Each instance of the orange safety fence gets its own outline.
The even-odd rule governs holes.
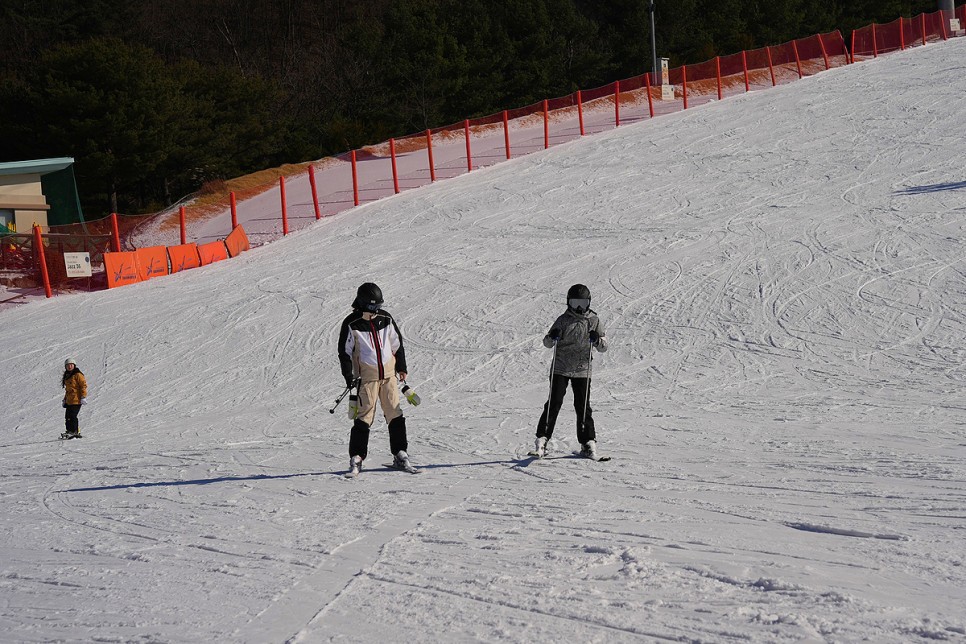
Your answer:
[[[126,252],[110,252],[104,253],[104,262],[108,288],[113,288],[119,286],[136,283],[140,281],[137,264],[137,253],[132,251]]]
[[[170,259],[171,269],[171,273],[176,273],[185,270],[201,266],[201,260],[196,243],[188,243],[188,244],[172,246],[167,248]]]
[[[142,248],[135,251],[137,258],[137,270],[140,281],[146,281],[152,278],[169,274],[167,248],[164,246],[154,246],[152,247]]]
[[[232,258],[250,249],[249,241],[242,226],[238,224],[227,237],[224,242],[228,252]]]
[[[207,265],[215,262],[222,261],[228,258],[227,248],[223,240],[216,241],[204,244],[198,246],[198,249],[202,265]]]
[[[921,14],[910,19],[900,18],[888,24],[873,24],[854,31],[852,38],[852,54],[854,59],[863,59],[887,53],[946,39],[950,36],[947,23],[941,10],[930,14]],[[956,15],[962,14],[964,7],[957,9]]]

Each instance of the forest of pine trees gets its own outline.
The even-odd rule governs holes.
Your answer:
[[[260,169],[317,158],[421,130],[536,102],[651,70],[650,0],[166,0],[160,3],[123,0],[11,0],[0,4],[0,161],[72,156],[86,217],[92,220],[115,209],[128,213],[156,211],[212,180],[231,178]],[[655,0],[657,55],[669,57],[672,67],[837,29],[848,39],[852,29],[938,10],[936,0]]]

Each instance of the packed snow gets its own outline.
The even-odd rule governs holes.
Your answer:
[[[353,209],[225,262],[132,286],[29,303],[1,313],[5,412],[0,438],[0,639],[12,642],[313,642],[413,640],[430,642],[851,641],[900,642],[966,639],[966,245],[966,158],[961,147],[966,108],[966,38],[891,55],[575,141]],[[407,409],[411,459],[425,471],[415,476],[390,469],[385,422],[377,417],[363,474],[347,481],[349,422],[342,407],[328,413],[343,386],[334,345],[357,286],[366,280],[378,283],[405,336],[411,381],[424,403]],[[575,457],[574,415],[568,395],[546,460],[525,459],[547,391],[550,353],[540,342],[576,282],[588,284],[611,347],[595,360],[591,398],[604,464]],[[57,441],[63,428],[60,377],[68,356],[86,373],[90,388],[79,440]]]

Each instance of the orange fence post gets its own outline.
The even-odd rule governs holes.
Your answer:
[[[467,118],[464,122],[464,133],[466,150],[467,164],[467,171],[470,172],[472,171],[472,160],[471,149],[470,134],[469,121]]]
[[[720,56],[716,56],[715,60],[716,66],[717,85],[717,89],[718,101],[722,100],[723,96],[722,89],[721,73],[720,64]]]
[[[543,103],[543,113],[544,129],[545,149],[549,149],[549,125],[548,104],[548,100],[544,98]]]
[[[940,11],[940,25],[942,29],[942,36],[944,41],[948,40],[947,31],[947,20],[943,11]]]
[[[817,35],[821,49],[823,57],[825,64],[826,70],[830,70],[830,65],[828,57],[826,48],[821,34]]]
[[[875,23],[872,23],[871,28],[872,28],[872,32],[873,50],[874,58],[877,58],[877,40],[876,27]]]
[[[582,95],[580,89],[576,93],[577,104],[578,110],[579,123],[580,135],[583,136],[585,135],[584,121],[582,107]]]
[[[614,84],[615,86],[614,96],[615,108],[615,127],[620,127],[620,105],[619,101],[620,91],[620,83],[618,79]]]
[[[653,118],[654,116],[653,100],[651,94],[650,73],[645,74],[645,86],[647,95],[649,111],[650,118]]]
[[[432,137],[431,130],[427,128],[426,133],[427,148],[428,156],[428,161],[430,173],[431,181],[434,182],[436,181],[435,169],[434,164],[432,142]]]
[[[508,122],[508,114],[507,110],[504,110],[502,115],[503,119],[504,132],[505,138],[505,144],[506,158],[509,159],[511,158],[510,140]]]
[[[766,50],[769,67],[773,87],[776,86],[776,77],[775,77],[770,47],[771,46],[766,46]]]
[[[351,150],[351,168],[354,204],[356,206],[360,205],[358,184],[357,165],[357,159],[356,150]]]
[[[802,69],[798,50],[796,41],[792,39],[792,44],[793,50],[795,57],[799,78],[803,78],[803,73]]]
[[[281,211],[283,230],[283,236],[288,234],[287,205],[285,185],[285,180],[284,176],[280,176],[280,189]]]
[[[686,69],[686,65],[682,65],[682,76],[683,98],[683,109],[688,109],[687,83]]]
[[[313,201],[314,210],[316,221],[321,218],[320,206],[318,198],[316,179],[315,178],[314,165],[310,164],[309,167],[309,178]]]
[[[181,244],[186,244],[186,218],[185,207],[181,206],[179,210],[180,230],[180,238]]]
[[[230,207],[231,225],[231,229],[234,230],[237,226],[237,209],[236,196],[234,191],[230,191]]]
[[[920,14],[921,18],[921,26],[922,44],[925,45],[927,44],[926,34],[925,19],[925,13]]]
[[[391,138],[389,142],[390,143],[391,163],[392,172],[394,188],[394,194],[399,194],[400,190],[399,185],[396,158],[395,143],[394,138]]]
[[[119,231],[117,215],[116,213],[111,213],[112,235],[112,243],[114,252],[120,252],[120,246]]]
[[[746,92],[750,92],[749,73],[748,75],[747,60],[746,51],[742,50],[742,57],[744,77]]]
[[[51,298],[52,292],[45,256],[41,230],[39,225],[34,225],[34,244],[37,250],[37,255],[46,297]]]
[[[905,50],[904,35],[904,30],[903,19],[901,15],[899,18],[899,26],[900,46],[900,50]]]

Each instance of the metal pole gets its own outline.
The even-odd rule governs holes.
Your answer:
[[[651,28],[651,41],[653,74],[654,84],[660,84],[659,67],[656,51],[655,17],[655,0],[651,0],[649,5]]]

